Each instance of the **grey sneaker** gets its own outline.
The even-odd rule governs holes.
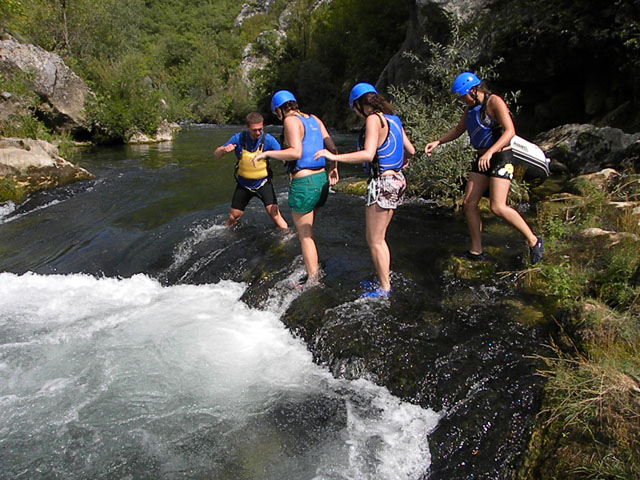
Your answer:
[[[537,236],[537,241],[535,245],[529,248],[530,252],[530,263],[533,265],[541,261],[543,257],[544,250],[543,239]]]

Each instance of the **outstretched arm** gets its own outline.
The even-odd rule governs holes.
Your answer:
[[[447,132],[441,137],[439,139],[429,143],[425,147],[425,152],[429,157],[433,150],[438,146],[456,139],[463,134],[466,129],[465,122],[465,116],[463,115],[456,126],[451,129]]]
[[[336,154],[326,149],[318,151],[314,156],[317,158],[322,156],[329,160],[338,162],[355,164],[373,161],[378,146],[380,126],[380,121],[378,115],[370,115],[366,121],[366,126],[364,147],[362,150],[341,154]]]
[[[300,120],[295,116],[288,116],[284,118],[283,124],[285,141],[287,148],[280,150],[271,150],[265,151],[253,157],[252,161],[256,161],[266,159],[267,157],[284,162],[297,160],[301,158],[302,154],[302,139],[304,134],[303,129],[304,128]]]

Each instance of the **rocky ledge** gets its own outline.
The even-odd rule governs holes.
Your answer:
[[[24,201],[28,195],[41,190],[61,186],[74,181],[95,178],[88,170],[75,166],[58,155],[58,147],[42,140],[11,138],[0,138],[0,202],[9,200],[18,203]]]

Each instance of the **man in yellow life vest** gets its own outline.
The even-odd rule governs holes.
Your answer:
[[[262,201],[268,214],[276,226],[281,229],[288,229],[288,224],[280,214],[274,189],[271,180],[271,173],[266,159],[252,162],[253,157],[264,150],[280,150],[281,148],[277,140],[269,134],[263,131],[263,118],[258,112],[250,112],[246,118],[246,130],[236,133],[222,145],[216,148],[214,152],[214,158],[220,158],[227,153],[234,151],[237,158],[235,177],[237,182],[236,188],[232,199],[230,213],[225,225],[229,227],[235,225],[243,214],[247,204],[255,195]]]

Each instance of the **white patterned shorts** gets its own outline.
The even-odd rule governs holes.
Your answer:
[[[391,175],[384,175],[377,178],[371,178],[367,186],[366,203],[367,206],[377,204],[384,209],[395,209],[403,203],[404,196],[406,189],[406,180],[402,172]]]

